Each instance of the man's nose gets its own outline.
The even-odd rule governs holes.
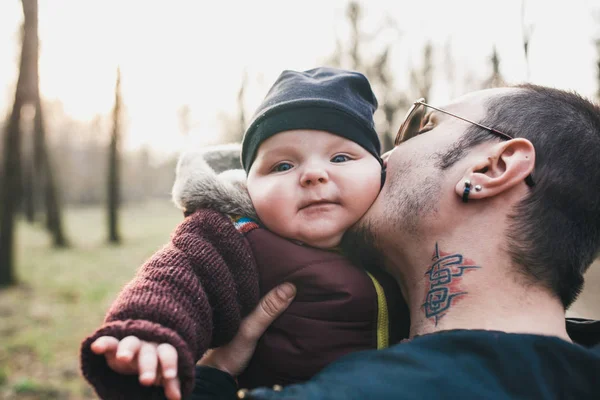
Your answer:
[[[325,183],[327,183],[329,179],[326,169],[318,166],[310,166],[312,167],[307,167],[304,171],[301,176],[301,185],[306,187],[307,186],[315,185]]]

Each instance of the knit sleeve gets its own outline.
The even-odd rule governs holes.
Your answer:
[[[139,384],[138,376],[118,374],[108,367],[104,356],[97,356],[91,351],[90,344],[100,336],[113,336],[119,339],[132,335],[144,340],[159,343],[169,343],[176,348],[178,355],[178,367],[183,396],[189,395],[193,387],[194,365],[208,348],[222,345],[228,342],[237,331],[241,319],[255,307],[259,296],[256,266],[249,244],[236,229],[228,217],[215,211],[200,210],[185,219],[175,231],[169,244],[155,254],[141,267],[133,280],[125,286],[109,310],[102,327],[83,341],[81,349],[81,371],[102,399],[164,399],[162,387],[146,387]]]

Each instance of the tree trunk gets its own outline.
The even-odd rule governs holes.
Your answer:
[[[35,223],[35,215],[33,170],[30,155],[25,152],[20,155],[24,158],[21,169],[22,177],[22,205],[26,220],[30,223]]]
[[[18,86],[13,108],[7,128],[5,137],[4,158],[4,176],[3,178],[4,188],[2,192],[2,209],[0,215],[0,285],[9,285],[15,283],[14,264],[14,249],[15,221],[16,207],[19,201],[20,177],[20,139],[19,135],[20,113],[22,101],[19,92]]]
[[[108,216],[109,242],[116,244],[120,243],[120,237],[118,227],[118,211],[120,200],[120,178],[119,152],[120,126],[120,72],[118,69],[115,93],[115,103],[113,113],[113,129],[109,149],[108,176],[107,182],[108,184],[108,197],[107,195]]]
[[[38,11],[37,0],[22,0],[24,5],[24,12],[29,14],[32,28],[35,32],[31,38],[32,55],[30,59],[31,67],[29,68],[32,90],[30,101],[35,108],[34,125],[33,175],[33,205],[39,192],[39,197],[43,197],[46,210],[46,226],[53,238],[54,247],[65,247],[67,243],[63,232],[60,205],[58,198],[58,191],[53,172],[52,165],[46,142],[46,137],[39,85],[39,64]]]
[[[34,112],[33,106],[27,104],[27,99],[24,99],[24,103],[20,113],[20,124],[19,129],[21,152],[21,172],[22,176],[21,199],[21,207],[20,211],[24,212],[26,220],[30,223],[34,223],[36,215],[35,190],[35,172],[33,162],[33,153],[34,139],[33,134],[34,130],[33,126]],[[27,84],[33,86],[33,82]],[[27,81],[29,82],[29,76]]]
[[[35,54],[32,45],[34,41],[33,37],[37,37],[37,2],[33,0],[23,0],[22,4],[24,13],[23,40],[19,74],[13,107],[5,133],[3,180],[3,185],[0,215],[0,285],[6,285],[13,284],[16,280],[14,271],[15,217],[20,198],[21,180],[21,146],[20,127],[21,111],[26,99],[30,98],[32,90],[29,78],[32,62],[31,57]],[[35,13],[35,21],[31,20],[32,12]]]
[[[38,90],[38,95],[36,101],[36,110],[34,122],[35,136],[36,145],[35,148],[37,154],[34,155],[36,169],[39,171],[38,176],[43,176],[43,186],[44,200],[46,208],[46,226],[53,238],[53,243],[55,247],[66,247],[68,243],[63,233],[61,212],[57,189],[53,172],[52,164],[45,139],[45,130],[43,120],[43,115],[39,93],[39,85],[35,85]]]

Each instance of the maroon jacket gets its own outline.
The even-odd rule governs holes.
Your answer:
[[[282,316],[274,322],[260,340],[253,358],[244,373],[238,377],[240,387],[251,388],[262,386],[282,385],[306,381],[327,365],[344,355],[359,350],[382,348],[408,337],[408,313],[395,282],[384,273],[373,271],[370,276],[364,269],[355,266],[337,252],[326,251],[296,244],[262,228],[248,230],[246,237],[252,249],[258,267],[261,295],[283,282],[293,282],[297,288],[297,294],[293,302]],[[390,323],[390,316],[395,316],[394,320]]]
[[[408,336],[408,312],[396,284],[389,276],[375,269],[369,274],[337,253],[299,245],[278,236],[249,220],[233,218],[214,210],[201,209],[188,216],[172,235],[171,243],[157,253],[141,267],[133,281],[126,286],[108,312],[104,325],[81,343],[81,363],[83,375],[94,387],[100,397],[106,399],[142,399],[163,398],[162,387],[144,387],[138,384],[138,377],[117,374],[108,367],[103,356],[96,356],[90,349],[91,343],[100,336],[107,335],[122,338],[133,335],[148,341],[173,344],[179,355],[179,376],[184,396],[192,392],[194,365],[207,349],[227,343],[237,331],[241,319],[255,307],[260,296],[278,284],[286,281],[296,284],[297,294],[291,306],[267,331],[260,341],[248,368],[239,378],[240,387],[249,387],[300,382],[308,379],[332,361],[347,353],[360,350],[386,347]]]

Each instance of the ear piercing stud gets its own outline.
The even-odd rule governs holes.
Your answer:
[[[481,185],[477,185],[473,188],[476,189],[474,190],[478,192],[482,190],[482,186]]]
[[[462,198],[463,203],[467,203],[471,188],[471,181],[467,179],[467,180],[464,181],[464,186],[465,186]]]

